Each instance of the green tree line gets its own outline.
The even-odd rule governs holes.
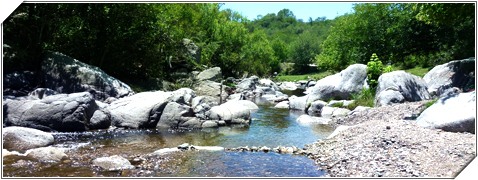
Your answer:
[[[224,76],[240,77],[246,74],[251,75],[268,76],[275,72],[301,74],[311,71],[309,64],[317,64],[319,70],[340,70],[353,63],[367,63],[375,52],[385,64],[393,64],[407,68],[419,65],[426,67],[456,59],[472,57],[475,52],[475,3],[412,4],[402,3],[371,3],[355,4],[353,13],[343,15],[331,20],[324,17],[310,18],[306,21],[296,18],[293,12],[288,9],[258,17],[252,21],[229,9],[221,9],[221,3],[163,3],[141,4],[103,3],[57,4],[23,3],[3,23],[4,43],[16,51],[15,56],[4,61],[4,73],[22,70],[39,70],[42,57],[46,51],[58,51],[85,62],[99,67],[109,74],[124,81],[133,82],[138,79],[172,79],[171,72],[188,72],[214,66],[221,66]],[[199,57],[195,58],[188,54],[183,44],[185,38],[192,40],[199,48]],[[280,64],[294,63],[293,71],[284,72]]]

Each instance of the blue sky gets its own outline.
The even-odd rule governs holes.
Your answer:
[[[336,17],[344,14],[353,12],[353,4],[355,3],[349,2],[259,2],[226,2],[220,9],[231,9],[240,13],[241,15],[246,17],[250,20],[256,19],[257,15],[265,15],[269,13],[276,13],[283,9],[288,9],[293,12],[297,19],[303,19],[306,23],[309,18],[315,19],[318,17],[324,17],[324,16],[328,19],[333,19]]]

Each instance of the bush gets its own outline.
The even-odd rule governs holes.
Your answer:
[[[369,85],[371,89],[375,89],[378,84],[378,79],[381,74],[382,74],[383,70],[383,65],[381,61],[380,61],[378,57],[374,52],[371,57],[369,62],[367,64],[367,82]]]

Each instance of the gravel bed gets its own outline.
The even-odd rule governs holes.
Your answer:
[[[374,108],[339,119],[335,119],[336,125],[352,125],[352,127],[340,133],[331,139],[321,140],[312,144],[306,145],[305,149],[321,168],[327,171],[327,176],[334,177],[455,177],[476,156],[476,135],[468,133],[455,133],[434,129],[426,129],[418,126],[414,120],[402,120],[413,113],[420,112],[424,109],[423,102],[415,102],[383,107]]]

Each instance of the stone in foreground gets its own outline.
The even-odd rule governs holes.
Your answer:
[[[445,131],[458,132],[466,132],[475,133],[476,109],[476,92],[472,91],[474,92],[457,94],[441,98],[434,104],[425,110],[417,119],[417,124],[423,127],[430,128],[441,129]]]

